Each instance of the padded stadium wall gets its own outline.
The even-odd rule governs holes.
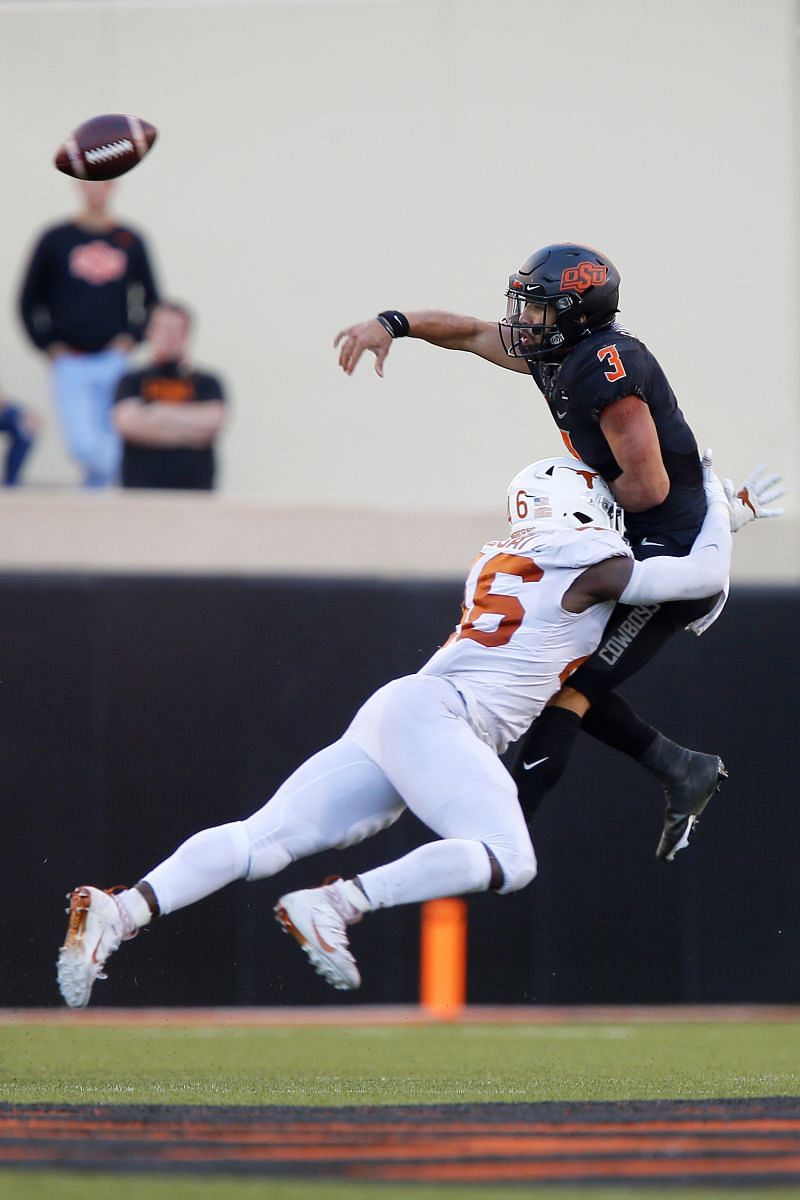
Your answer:
[[[0,576],[0,618],[5,632],[2,664],[3,810],[6,816],[0,1005],[56,1005],[54,961],[64,930],[64,894],[74,885],[132,883],[196,829],[229,821],[254,811],[301,760],[340,734],[358,704],[386,678],[416,670],[456,619],[460,588],[455,582],[381,580],[5,573]],[[679,741],[724,755],[731,777],[702,819],[689,848],[670,866],[654,861],[663,808],[659,787],[640,768],[585,738],[564,781],[544,806],[533,830],[541,874],[527,890],[513,897],[470,897],[469,1000],[473,1003],[562,1004],[798,1001],[800,962],[795,853],[800,837],[795,771],[798,589],[737,589],[723,618],[703,639],[681,636],[625,690],[642,713]],[[295,865],[278,879],[240,884],[159,922],[112,960],[109,981],[97,985],[96,1001],[109,1005],[409,1003],[417,999],[419,914],[414,906],[375,914],[352,932],[365,983],[359,995],[343,998],[318,979],[272,919],[271,906],[283,890],[317,883],[329,873],[351,874],[397,856],[428,836],[408,813],[392,829],[346,852],[331,851]]]

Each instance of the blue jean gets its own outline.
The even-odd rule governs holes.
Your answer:
[[[3,471],[3,483],[7,486],[13,486],[18,483],[21,467],[34,442],[33,436],[25,427],[23,410],[17,404],[11,404],[0,408],[0,434],[9,435]]]
[[[58,417],[69,453],[83,469],[85,487],[104,487],[115,482],[118,475],[121,452],[120,439],[110,419],[116,385],[128,367],[127,355],[117,350],[107,350],[94,354],[63,354],[52,362],[53,397]]]

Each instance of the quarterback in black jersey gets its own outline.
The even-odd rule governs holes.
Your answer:
[[[622,472],[601,426],[602,414],[617,403],[633,396],[646,405],[657,431],[661,460],[670,482],[666,499],[642,512],[626,509],[626,532],[633,546],[653,541],[662,536],[670,542],[669,554],[690,547],[706,513],[698,446],[661,367],[643,343],[613,324],[595,332],[577,344],[562,364],[529,361],[529,369],[545,398],[568,451],[596,469],[611,486]]]
[[[582,246],[559,244],[535,252],[509,280],[506,317],[500,324],[501,339],[510,358],[522,358],[544,396],[568,451],[600,472],[625,510],[627,535],[635,548],[662,537],[672,542],[671,553],[690,547],[706,513],[698,448],[661,366],[644,344],[615,323],[620,276],[608,257]]]
[[[542,392],[568,451],[603,476],[625,513],[626,531],[636,558],[688,554],[706,512],[698,447],[661,367],[645,345],[616,323],[620,277],[612,261],[598,251],[572,243],[558,243],[534,252],[508,280],[506,317],[498,323],[437,311],[406,313],[390,310],[337,334],[340,367],[350,375],[365,350],[375,353],[375,371],[382,377],[385,358],[395,337],[412,336],[445,348],[468,351],[502,367],[531,375]],[[666,820],[656,856],[669,862],[687,844],[692,825],[726,774],[718,755],[697,753],[676,745],[639,718],[613,689],[645,664],[674,632],[692,625],[698,633],[716,617],[726,597],[722,594],[695,601],[678,601],[657,606],[615,607],[598,650],[574,672],[525,736],[513,772],[524,809],[529,817],[563,772],[579,728],[635,758],[659,779],[667,794]],[[762,505],[782,493],[771,476],[758,489],[730,495],[733,528],[757,516],[778,515]]]

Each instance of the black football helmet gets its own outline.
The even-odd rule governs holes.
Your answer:
[[[618,307],[620,274],[608,257],[595,250],[577,244],[563,243],[547,246],[533,253],[509,280],[506,317],[500,322],[500,332],[508,356],[540,361],[557,360],[582,338],[612,322]],[[539,323],[524,320],[526,306],[533,303],[545,305],[545,320]]]

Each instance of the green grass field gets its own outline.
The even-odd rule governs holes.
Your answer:
[[[471,1025],[392,1028],[363,1026],[250,1028],[190,1027],[0,1026],[0,1100],[8,1102],[281,1104],[308,1105],[714,1097],[745,1097],[800,1094],[800,1024],[571,1024],[559,1025]]]
[[[231,1177],[166,1179],[145,1174],[132,1177],[79,1173],[0,1172],[0,1200],[587,1200],[587,1195],[594,1200],[677,1200],[743,1200],[786,1200],[797,1195],[797,1189],[769,1188],[768,1192],[737,1187],[732,1190],[675,1188],[593,1187],[586,1185],[577,1190],[571,1188],[491,1187],[452,1185],[433,1186],[422,1185],[327,1183],[317,1181],[291,1182],[240,1179]]]
[[[571,1188],[489,1187],[454,1185],[370,1185],[346,1183],[326,1183],[317,1181],[289,1182],[224,1178],[210,1179],[200,1178],[164,1179],[157,1176],[139,1175],[135,1177],[64,1173],[0,1172],[0,1200],[586,1200],[587,1195],[594,1200],[677,1200],[743,1200],[786,1200],[797,1195],[797,1189],[771,1188],[767,1191],[736,1188],[732,1190],[675,1188],[593,1187],[586,1185],[577,1190]]]
[[[337,1105],[612,1099],[751,1097],[800,1094],[800,1023],[603,1024],[416,1026],[393,1028],[357,1026],[260,1028],[185,1026],[128,1027],[21,1025],[0,1026],[0,1100],[5,1102]],[[395,1200],[407,1196],[417,1200],[498,1200],[503,1197],[569,1200],[588,1194],[630,1200],[656,1200],[675,1196],[675,1188],[554,1188],[332,1183],[213,1177],[155,1177],[0,1170],[0,1198],[12,1200],[139,1200],[183,1200],[255,1200],[255,1196],[278,1200]],[[683,1199],[728,1195],[720,1190],[681,1190]],[[735,1189],[736,1200],[764,1194]],[[795,1190],[770,1189],[770,1196],[796,1195]]]

